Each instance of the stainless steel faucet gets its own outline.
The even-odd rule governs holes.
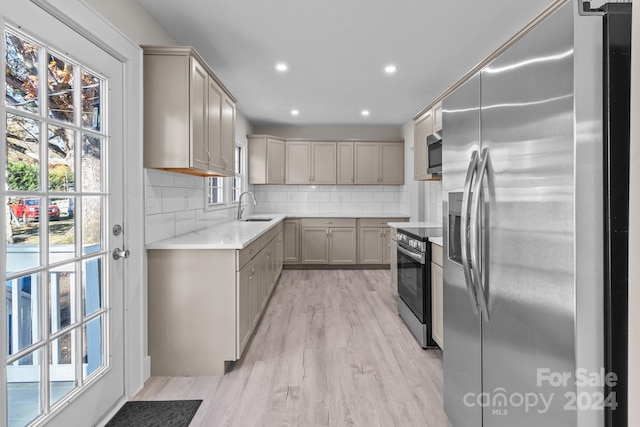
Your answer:
[[[256,200],[254,194],[251,192],[248,191],[241,193],[239,197],[238,198],[238,205],[237,220],[241,220],[244,208],[242,208],[242,196],[246,194],[252,195],[251,196],[253,200],[253,204],[256,205]]]

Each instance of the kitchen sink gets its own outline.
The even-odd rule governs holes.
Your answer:
[[[267,222],[272,220],[272,218],[247,218],[249,219],[244,219],[243,222]]]

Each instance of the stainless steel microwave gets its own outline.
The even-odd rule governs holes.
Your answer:
[[[436,132],[426,137],[428,138],[426,139],[427,145],[428,158],[427,167],[427,172],[431,174],[438,174],[442,173],[442,141],[441,132]]]

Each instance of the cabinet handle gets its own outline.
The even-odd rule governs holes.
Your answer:
[[[207,163],[211,162],[210,161],[210,152],[207,148],[206,152],[207,154]]]
[[[326,230],[326,235],[329,236],[329,229]]]

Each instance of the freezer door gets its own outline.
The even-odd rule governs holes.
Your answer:
[[[481,97],[482,149],[488,148],[489,157],[482,193],[483,290],[487,296],[490,322],[483,322],[482,341],[483,391],[489,398],[483,410],[483,427],[507,427],[576,426],[576,412],[563,407],[569,402],[564,393],[575,390],[575,338],[574,240],[574,58],[573,5],[569,3],[537,26],[481,72]],[[572,375],[567,381],[549,382],[546,374]]]
[[[443,103],[443,133],[442,137],[443,173],[442,182],[443,186],[444,266],[444,288],[443,292],[444,306],[444,407],[451,424],[456,427],[468,427],[481,426],[482,416],[481,406],[465,404],[465,396],[479,397],[481,390],[481,318],[474,312],[460,259],[460,214],[461,199],[470,160],[478,148],[480,132],[480,74],[472,78],[445,99]]]

